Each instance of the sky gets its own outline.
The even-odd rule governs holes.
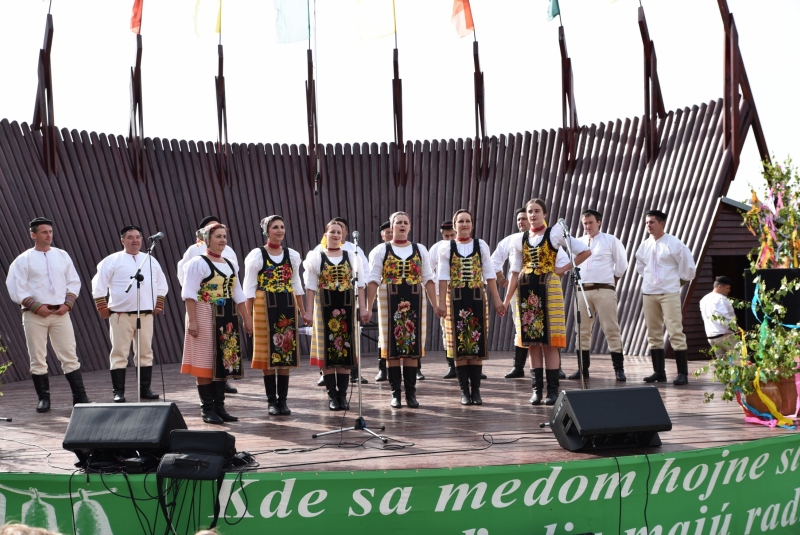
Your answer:
[[[52,61],[55,122],[61,128],[127,135],[130,108],[129,76],[135,58],[136,36],[129,29],[133,0],[0,0],[0,118],[31,122],[37,85],[36,69],[49,7],[55,21]],[[305,91],[307,41],[277,45],[273,0],[223,0],[221,41],[224,47],[229,142],[300,144],[307,142]],[[548,0],[471,0],[486,89],[486,120],[489,136],[561,127],[560,69],[558,19],[547,21]],[[150,137],[216,141],[217,129],[214,78],[217,73],[217,46],[220,36],[214,33],[213,17],[196,32],[194,16],[196,0],[145,0],[142,26],[144,135]],[[316,13],[314,38],[320,143],[386,142],[394,140],[391,89],[393,36],[361,42],[355,15],[356,0],[311,0]],[[453,0],[396,0],[397,41],[403,90],[405,140],[443,139],[474,136],[472,35],[460,39],[451,22]],[[559,0],[572,68],[579,123],[585,126],[643,114],[643,53],[637,18],[638,0]],[[739,31],[740,46],[770,152],[780,161],[800,151],[800,60],[800,0],[728,0]],[[723,97],[723,27],[717,0],[641,0],[656,49],[661,87],[667,111],[688,107]],[[747,137],[738,174],[729,195],[737,200],[749,199],[749,184],[760,187],[760,159],[752,134]]]

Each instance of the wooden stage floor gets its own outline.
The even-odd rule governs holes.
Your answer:
[[[262,471],[306,471],[416,469],[521,464],[587,459],[599,456],[593,453],[572,453],[560,447],[549,429],[540,429],[538,424],[548,420],[552,408],[530,406],[530,377],[506,380],[502,376],[510,369],[511,353],[495,353],[483,368],[489,378],[482,383],[483,406],[461,406],[457,381],[441,379],[447,368],[442,352],[426,355],[423,367],[426,380],[418,382],[417,395],[421,408],[391,409],[389,384],[374,382],[377,365],[375,356],[366,355],[364,375],[370,382],[363,386],[363,416],[373,429],[385,425],[384,435],[390,439],[387,447],[360,430],[313,439],[312,434],[351,426],[358,414],[355,391],[351,401],[353,410],[346,413],[328,411],[325,388],[316,386],[318,371],[305,364],[292,372],[288,401],[293,415],[286,417],[269,417],[261,373],[248,369],[245,378],[234,382],[240,393],[227,396],[226,407],[241,420],[221,427],[202,423],[193,377],[178,374],[178,364],[163,366],[168,400],[176,402],[190,430],[225,430],[235,436],[237,450],[255,454]],[[61,446],[72,408],[68,385],[64,377],[51,377],[52,410],[44,414],[35,413],[36,397],[31,381],[2,385],[0,417],[13,417],[13,422],[0,422],[0,472],[71,473],[76,457]],[[703,404],[703,391],[721,392],[720,386],[704,376],[678,388],[669,383],[657,385],[673,424],[673,431],[661,433],[663,447],[651,449],[650,453],[681,451],[717,446],[794,432],[744,423],[739,405],[718,400]],[[592,356],[590,388],[620,388],[643,385],[642,377],[652,372],[648,357],[625,357],[627,383],[615,383],[609,355]],[[108,371],[88,372],[83,377],[90,398],[96,402],[111,402],[111,383]],[[562,356],[567,375],[576,369],[575,355]],[[134,399],[134,371],[128,368],[128,400]],[[161,391],[161,377],[157,367],[153,378],[153,390]],[[561,381],[562,389],[579,389],[578,381]],[[613,452],[619,455],[636,455],[641,451],[632,449]],[[669,379],[674,375],[674,361],[667,361]],[[690,372],[703,363],[690,362]]]

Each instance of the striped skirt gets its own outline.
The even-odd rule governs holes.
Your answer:
[[[422,358],[425,354],[425,349],[427,325],[427,305],[424,288],[418,284],[419,294],[419,309],[420,319],[416,345],[418,351],[411,355],[400,357],[389,357],[389,348],[393,335],[389,309],[388,288],[387,284],[380,284],[378,291],[378,318],[379,330],[378,345],[381,351],[380,357],[386,359],[390,358],[394,359],[399,358]]]
[[[540,346],[562,348],[566,348],[566,331],[563,293],[559,277],[553,273],[547,275],[546,287],[546,295],[539,297],[544,297],[544,315],[543,320],[547,339],[541,342],[530,342],[522,340],[522,322],[518,307],[519,290],[513,295],[511,306],[515,312],[514,319],[516,333],[515,345],[519,347],[534,346]]]

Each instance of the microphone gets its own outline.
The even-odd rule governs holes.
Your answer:
[[[148,236],[148,240],[154,241],[159,240],[164,238],[165,236],[164,232],[159,232],[149,237]]]
[[[357,240],[359,237],[359,232],[357,231],[353,231],[352,236],[354,240]]]
[[[564,230],[567,235],[569,233],[569,229],[564,219],[563,218],[559,218],[561,219],[558,219],[557,224],[560,224]]]

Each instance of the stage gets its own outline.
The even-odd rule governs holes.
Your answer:
[[[530,378],[504,380],[512,355],[496,352],[483,368],[489,378],[482,383],[483,406],[461,406],[457,381],[441,379],[447,369],[442,352],[427,355],[422,368],[426,379],[417,383],[418,409],[391,409],[389,383],[375,383],[376,357],[365,356],[364,417],[371,428],[386,427],[387,446],[359,430],[315,439],[312,434],[351,426],[357,414],[354,390],[351,412],[329,412],[324,388],[316,386],[318,371],[305,365],[292,374],[288,399],[291,417],[269,417],[260,373],[248,369],[246,378],[234,382],[240,393],[227,396],[226,407],[241,420],[221,427],[202,423],[193,377],[179,375],[177,364],[163,367],[168,400],[176,402],[190,430],[225,430],[235,436],[237,449],[256,456],[256,470],[226,475],[221,494],[225,517],[220,520],[221,533],[248,533],[273,527],[290,533],[313,529],[329,533],[446,533],[476,535],[524,533],[623,533],[634,535],[797,533],[800,496],[800,434],[792,430],[745,424],[738,405],[717,400],[704,405],[702,392],[722,390],[704,376],[681,388],[668,383],[657,385],[674,429],[660,433],[663,447],[613,450],[592,453],[570,452],[560,447],[550,430],[538,427],[550,417],[551,407],[529,405]],[[74,474],[75,455],[61,447],[71,412],[69,389],[63,377],[51,377],[52,411],[37,415],[35,392],[29,380],[2,386],[0,415],[14,420],[0,423],[0,521],[21,520],[69,533],[125,533],[163,533],[167,527],[155,497],[158,493],[153,476],[91,475]],[[642,385],[642,377],[651,373],[648,357],[626,357],[627,383],[616,383],[608,355],[592,356],[590,388],[623,388]],[[211,491],[184,487],[183,501],[203,503],[177,520],[179,534],[211,523]],[[90,397],[94,402],[110,402],[111,388],[109,372],[89,372],[83,377]],[[126,398],[134,401],[133,370],[128,369]],[[563,355],[564,369],[568,374],[575,370],[575,355]],[[160,391],[160,373],[155,369],[152,389]],[[577,381],[562,381],[562,388],[579,389]],[[667,362],[668,377],[674,372],[674,362]],[[690,372],[703,363],[690,361]]]

